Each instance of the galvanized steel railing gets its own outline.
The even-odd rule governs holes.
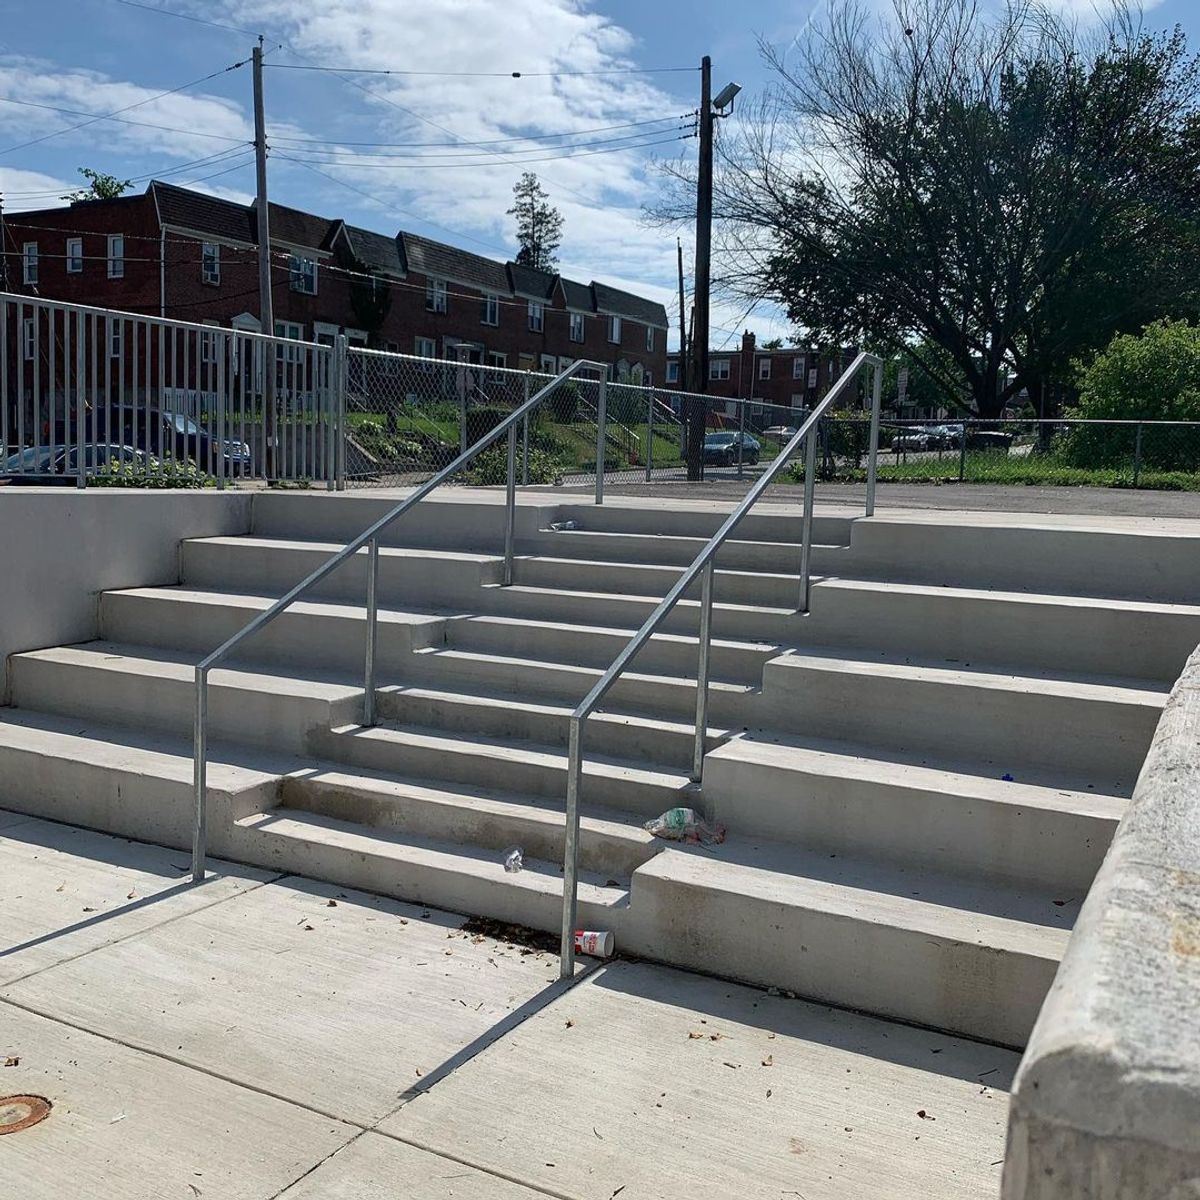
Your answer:
[[[799,595],[799,611],[808,612],[811,590],[810,573],[818,424],[825,413],[843,397],[864,366],[871,365],[874,371],[865,515],[873,515],[882,389],[883,360],[865,352],[859,354],[692,562],[604,674],[572,713],[569,725],[563,905],[560,961],[563,978],[573,975],[577,906],[583,730],[586,722],[635,657],[648,642],[691,585],[704,573],[701,581],[697,699],[692,779],[701,782],[706,740],[715,555],[801,445],[806,448]]]
[[[598,442],[602,452],[604,435],[606,383],[605,367],[600,364],[579,360],[519,406],[499,424],[413,492],[205,658],[195,668],[196,691],[194,730],[194,816],[192,878],[198,882],[205,877],[207,824],[208,674],[249,638],[262,629],[365,546],[369,554],[366,596],[367,615],[364,680],[364,725],[376,724],[375,697],[378,607],[379,538],[388,527],[503,436],[507,434],[507,482],[503,580],[506,586],[512,582],[515,530],[516,452],[518,426],[554,389],[583,370],[599,371]],[[602,471],[597,478],[597,504],[602,500]]]

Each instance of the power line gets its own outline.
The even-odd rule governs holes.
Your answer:
[[[492,164],[478,162],[475,155],[475,160],[468,162],[433,162],[412,160],[397,162],[364,162],[353,159],[339,158],[312,158],[312,162],[316,163],[366,169],[377,168],[397,170],[416,170],[470,168],[478,169]],[[508,166],[521,166],[596,155],[646,149],[676,142],[691,140],[694,135],[687,134],[632,144],[528,158],[507,158],[503,160]],[[289,157],[284,155],[275,155],[281,158]]]
[[[321,65],[277,64],[270,64],[273,69],[360,75],[422,77],[481,78],[552,78],[578,76],[594,76],[691,72],[699,71],[698,67],[685,67],[611,68],[587,70],[485,72],[481,71],[433,71],[359,68]]]
[[[258,33],[176,11],[138,2],[138,0],[115,0],[116,3],[164,16],[169,16],[217,29],[231,32],[250,37],[259,37]]]
[[[542,133],[517,137],[484,140],[469,144],[478,146],[545,141],[554,139],[577,137],[623,129],[663,124],[694,119],[696,112],[682,114],[587,129],[554,133]],[[318,145],[343,146],[352,148],[365,147],[412,149],[457,148],[464,144],[462,139],[443,143],[421,142],[359,142],[335,139],[302,138],[284,135],[275,135],[270,139],[272,144],[287,143],[298,143],[304,145]]]
[[[0,156],[41,143],[61,135],[77,131],[103,120],[108,120],[134,109],[178,93],[233,71],[245,65],[249,60],[245,59],[200,78],[125,106],[106,114],[96,116],[75,126],[70,126],[4,149],[0,151]]]
[[[190,130],[171,126],[133,120],[127,118],[94,114],[81,110],[69,109],[32,101],[19,100],[9,97],[0,97],[0,103],[36,108],[72,116],[96,117],[97,120],[108,120],[128,125],[165,131],[196,137],[243,143],[249,139],[216,134],[194,129]]]

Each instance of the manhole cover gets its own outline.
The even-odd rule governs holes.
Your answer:
[[[49,1101],[41,1097],[29,1095],[14,1095],[0,1098],[0,1134],[7,1134],[19,1132],[41,1121],[49,1115],[52,1106]]]

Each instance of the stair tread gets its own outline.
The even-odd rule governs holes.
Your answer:
[[[247,547],[327,552],[331,556],[343,549],[346,543],[292,538],[274,538],[248,534],[244,535],[224,535],[184,539],[189,543],[198,543],[222,546]],[[493,562],[503,558],[503,554],[495,554],[435,548],[394,546],[381,543],[379,550],[380,556],[400,559],[437,557],[466,562]],[[366,554],[365,548],[359,553]]]
[[[392,830],[384,830],[294,809],[281,808],[241,819],[239,825],[278,836],[330,845],[356,853],[468,873],[508,887],[561,897],[562,891],[562,865],[526,858],[521,872],[506,873],[501,858],[493,852],[419,837],[409,837]],[[623,908],[628,904],[628,889],[623,880],[618,887],[606,886],[606,875],[579,871],[579,898],[582,902],[609,909]]]
[[[586,566],[600,568],[610,567],[647,573],[668,571],[679,574],[686,569],[686,565],[640,561],[634,562],[620,560],[581,558],[566,558],[537,554],[524,554],[517,557],[518,566],[522,562],[536,562],[575,567]],[[741,568],[724,568],[718,566],[715,571],[717,577],[747,578],[789,582],[796,580],[796,574],[791,572],[776,572],[753,570]],[[814,549],[838,549],[831,546],[814,546]],[[697,546],[701,549],[707,542],[698,539]],[[799,553],[799,546],[790,548]]]
[[[562,537],[576,539],[636,539],[641,545],[661,544],[664,540],[696,544],[697,548],[704,546],[711,538],[694,534],[668,534],[577,529],[545,531],[555,538]],[[729,547],[749,546],[757,548],[765,548],[782,553],[787,552],[799,552],[800,543],[733,537],[724,544]],[[843,543],[826,543],[814,542],[814,546],[837,550],[848,549]]]
[[[343,725],[332,730],[334,734],[385,742],[399,747],[407,745],[437,750],[447,754],[473,754],[498,759],[517,759],[522,762],[566,768],[568,757],[565,749],[536,742],[443,731],[394,722],[382,722],[375,726]],[[690,781],[686,773],[641,767],[631,761],[586,752],[583,762],[584,776],[604,776],[671,787],[686,787]]]
[[[830,855],[750,837],[732,837],[712,848],[681,847],[656,856],[639,868],[633,880],[645,875],[682,885],[753,897],[762,901],[921,932],[938,941],[971,944],[1058,961],[1063,954],[1083,897],[1010,887],[892,865],[864,859]]]
[[[516,583],[506,586],[490,583],[482,585],[485,590],[535,596],[566,597],[583,601],[622,601],[656,606],[663,598],[661,594],[640,594],[617,592],[599,592],[586,590]],[[787,607],[733,603],[716,598],[713,609],[761,614],[767,616],[792,616],[796,614],[796,607]],[[698,609],[700,603],[697,599],[684,598],[677,602],[677,609]],[[814,576],[814,581],[820,580],[819,576]]]
[[[1076,774],[1035,768],[1022,768],[1017,779],[1005,780],[999,766],[990,774],[981,773],[985,766],[979,759],[957,760],[950,754],[906,754],[897,750],[840,740],[810,738],[762,730],[749,730],[708,752],[707,758],[757,763],[829,777],[870,780],[911,788],[941,791],[965,798],[1010,804],[1018,808],[1068,810],[1118,820],[1127,808],[1131,789],[1114,788],[1107,778],[1094,785]]]
[[[775,662],[792,668],[860,675],[884,675],[901,681],[955,684],[1005,691],[1036,692],[1074,698],[1163,707],[1170,690],[1170,684],[1117,676],[1091,675],[1065,671],[1041,671],[1023,668],[1013,671],[998,669],[993,663],[975,667],[970,662],[914,656],[856,648],[818,646],[795,650],[785,650]]]

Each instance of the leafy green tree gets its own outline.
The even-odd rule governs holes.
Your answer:
[[[548,196],[534,173],[525,172],[513,188],[514,204],[506,213],[516,218],[518,244],[517,263],[537,270],[552,272],[557,264],[557,251],[561,243],[564,221],[560,211],[549,203]]]
[[[349,272],[348,296],[356,326],[367,334],[369,348],[378,348],[379,336],[389,314],[392,302],[392,291],[387,281],[376,274],[369,265],[342,247],[338,252],[339,265]]]
[[[90,168],[79,168],[78,172],[88,181],[88,188],[64,195],[60,199],[75,203],[91,200],[103,200],[117,198],[124,194],[132,185],[132,180],[121,180],[112,175],[98,172]]]

